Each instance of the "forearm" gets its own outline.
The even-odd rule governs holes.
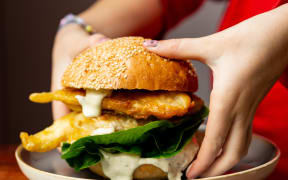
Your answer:
[[[280,78],[280,82],[287,88],[288,88],[288,23],[287,19],[288,15],[288,3],[279,8],[279,15],[282,16],[278,19],[283,21],[283,31],[282,29],[280,30],[287,34],[285,35],[284,33],[283,38],[286,38],[286,46],[284,43],[284,47],[286,47],[286,67],[285,71],[283,73]]]
[[[278,54],[278,56],[283,56],[276,59],[275,60],[279,61],[283,60],[279,64],[284,67],[282,68],[285,69],[280,78],[280,82],[286,87],[288,88],[288,23],[287,19],[288,15],[288,3],[287,3],[274,10],[271,14],[271,19],[267,20],[270,21],[275,21],[274,31],[270,33],[270,36],[275,36],[275,39],[278,39],[281,43],[280,42],[278,46],[273,46],[270,48],[275,48],[279,49]],[[278,69],[281,71],[282,67]]]
[[[80,14],[79,16],[84,19],[86,23],[90,25],[94,28],[96,32],[99,32],[109,37],[113,38],[121,36],[134,35],[138,35],[151,38],[156,36],[161,31],[162,27],[162,9],[160,0],[116,0],[99,0],[92,6],[85,11]]]
[[[88,35],[79,25],[75,24],[69,24],[59,31],[57,32],[54,43],[52,57],[52,73],[51,88],[52,92],[54,90],[61,89],[61,80],[62,74],[67,65],[71,62],[71,58],[72,58],[77,55],[76,53],[80,51],[81,51],[81,49],[85,48],[85,43],[81,39],[85,38],[83,37],[88,37]],[[73,45],[73,43],[77,44],[78,45]]]
[[[275,49],[275,52],[282,58],[278,58],[283,60],[283,63],[287,65],[288,63],[288,18],[287,20],[288,14],[288,4],[285,4],[265,14],[266,15],[262,17],[262,20],[263,26],[259,25],[261,29],[264,29],[265,34],[270,41],[269,45],[267,42],[269,49],[270,47],[269,52]],[[282,57],[287,57],[285,58]]]
[[[230,31],[228,28],[227,30],[232,37],[236,35],[242,37],[248,41],[239,40],[242,43],[246,43],[245,46],[249,47],[252,51],[247,51],[245,55],[257,50],[260,53],[254,54],[256,58],[261,57],[262,61],[256,61],[250,62],[251,67],[253,63],[255,66],[261,64],[261,66],[258,66],[260,74],[262,66],[266,66],[268,63],[270,68],[265,70],[270,72],[270,74],[278,74],[274,78],[278,79],[283,71],[287,68],[288,62],[288,19],[287,21],[288,13],[288,3],[277,8],[244,21],[238,25],[231,28]],[[242,27],[240,31],[238,27]],[[266,58],[268,57],[274,57],[272,58]]]

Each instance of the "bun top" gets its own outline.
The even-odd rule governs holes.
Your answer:
[[[123,37],[104,42],[92,48],[88,48],[78,55],[67,68],[63,75],[62,84],[64,87],[90,89],[134,89],[157,90],[180,91],[188,91],[193,92],[197,90],[198,86],[197,76],[192,64],[186,61],[179,61],[166,59],[148,51],[143,46],[144,37]]]

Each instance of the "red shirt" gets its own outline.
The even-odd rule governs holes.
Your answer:
[[[272,140],[280,147],[281,153],[280,161],[275,170],[269,179],[288,179],[288,135],[285,134],[288,132],[288,90],[279,82],[276,83],[261,103],[256,112],[253,127],[253,131],[266,137]],[[288,2],[288,0],[231,0],[226,11],[219,30],[225,29],[253,16],[273,9],[283,4]],[[168,28],[172,27],[189,14],[197,9],[203,0],[162,0],[164,3],[165,13],[165,24],[169,24]],[[288,73],[286,73],[284,79],[287,88],[288,86]],[[174,16],[176,12],[178,16]],[[288,16],[287,18],[287,24],[288,22]]]

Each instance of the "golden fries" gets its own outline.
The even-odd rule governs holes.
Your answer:
[[[36,152],[44,152],[49,151],[56,148],[60,146],[62,142],[68,142],[70,143],[83,137],[91,135],[99,128],[109,128],[115,131],[125,130],[133,128],[147,123],[151,121],[141,121],[139,122],[136,120],[127,116],[123,116],[112,114],[104,114],[95,118],[87,118],[81,113],[72,112],[55,121],[52,125],[45,129],[33,135],[29,135],[25,132],[20,132],[20,137],[24,148],[29,151]]]
[[[32,93],[29,97],[29,98],[32,102],[41,103],[48,103],[54,100],[61,101],[66,104],[75,105],[79,105],[79,103],[77,99],[74,97],[77,95],[85,96],[85,91],[81,90],[63,89],[62,90],[58,90],[53,92]]]
[[[21,132],[20,135],[21,140],[24,148],[29,151],[38,152],[45,152],[54,149],[60,145],[60,143],[67,140],[67,135],[71,133],[70,123],[70,119],[71,119],[77,114],[73,113],[71,113],[54,122],[53,125],[52,125],[41,131],[33,135],[29,135],[25,132]]]

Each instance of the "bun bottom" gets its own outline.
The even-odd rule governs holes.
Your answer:
[[[141,180],[146,179],[167,179],[167,173],[166,173],[159,168],[153,165],[149,164],[144,164],[135,169],[133,175],[133,179],[137,179]],[[197,144],[197,139],[199,139],[198,134],[197,132],[196,134],[190,143],[188,143],[180,153],[176,155],[176,159],[189,159],[188,164],[186,161],[185,168],[181,170],[183,170],[187,167],[194,158],[198,151],[199,147],[198,142]],[[98,175],[107,179],[109,179],[104,173],[102,168],[101,163],[99,163],[95,165],[88,168],[92,171],[92,172]],[[180,161],[176,162],[174,163],[180,163],[178,162]]]
[[[153,165],[147,164],[145,164],[140,166],[136,169],[135,170],[133,175],[133,179],[167,179],[167,173],[166,173],[159,168]],[[95,165],[88,168],[92,171],[92,172],[103,177],[107,179],[109,179],[104,173],[102,168],[101,163],[99,163]]]

